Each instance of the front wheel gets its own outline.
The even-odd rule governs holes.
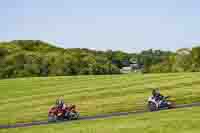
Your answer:
[[[159,110],[158,109],[155,103],[151,102],[149,102],[148,105],[148,110],[152,112],[155,111]]]
[[[70,112],[69,114],[69,118],[67,119],[71,120],[75,120],[79,119],[80,114],[77,112]]]
[[[55,115],[48,115],[48,122],[56,122],[57,120],[57,116]]]

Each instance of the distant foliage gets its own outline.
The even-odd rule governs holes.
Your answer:
[[[128,53],[120,51],[114,51],[110,50],[106,51],[98,51],[87,49],[72,48],[70,49],[59,48],[45,42],[37,40],[16,40],[9,42],[0,42],[0,78],[30,77],[35,76],[58,76],[73,75],[112,74],[119,74],[121,67],[128,66],[132,63],[137,63],[142,69],[143,73],[148,73],[179,72],[191,71],[195,72],[200,71],[200,47],[195,47],[191,49],[180,49],[175,52],[156,50],[145,50],[140,53]]]
[[[112,62],[105,52],[93,51],[86,49],[69,49],[59,48],[49,44],[41,41],[25,40],[15,40],[17,41],[5,42],[0,43],[0,78],[28,77],[35,76],[58,76],[88,74],[119,74],[120,72],[119,68],[113,64],[111,64]]]
[[[149,72],[199,72],[200,70],[200,47],[195,47],[191,49],[185,48],[180,49],[176,51],[176,53],[171,54],[164,60],[154,65],[152,65]]]

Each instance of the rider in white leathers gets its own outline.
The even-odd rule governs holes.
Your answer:
[[[149,97],[148,101],[151,102],[155,103],[157,107],[159,106],[162,101],[162,100],[164,97],[164,96],[160,94],[159,90],[156,88],[157,89],[153,89],[152,92],[152,96]]]

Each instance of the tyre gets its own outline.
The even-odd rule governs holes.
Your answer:
[[[77,120],[79,119],[80,115],[77,111],[77,113],[75,115],[74,119]]]
[[[70,112],[69,115],[68,120],[75,120],[79,119],[79,113],[77,111],[76,113]]]
[[[176,107],[175,103],[174,102],[170,102],[169,106],[168,104],[168,109],[172,109]]]
[[[48,115],[48,121],[51,122],[56,122],[57,120],[57,116],[55,115]]]
[[[151,102],[149,102],[148,105],[148,110],[152,112],[155,111],[159,110],[158,109],[155,103]]]

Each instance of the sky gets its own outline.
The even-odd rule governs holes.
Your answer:
[[[175,50],[179,48],[189,48],[200,44],[200,1],[196,0],[119,0],[2,0],[0,3],[0,41],[21,40],[43,40],[64,48],[89,48],[101,50],[111,49],[114,50],[122,50],[128,52],[135,52],[151,48],[156,49],[171,50]]]

